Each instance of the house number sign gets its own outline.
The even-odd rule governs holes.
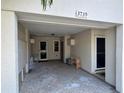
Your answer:
[[[75,17],[87,19],[88,13],[83,11],[75,11]]]

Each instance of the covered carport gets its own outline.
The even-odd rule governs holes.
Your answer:
[[[13,76],[13,78],[10,83],[15,84],[10,88],[13,88],[13,92],[14,91],[18,91],[19,87],[18,80],[19,82],[18,67],[19,67],[18,60],[19,57],[17,52],[18,50],[18,35],[17,37],[18,30],[17,26],[18,22],[22,24],[23,24],[24,28],[25,26],[28,32],[29,29],[29,34],[30,32],[29,28],[30,29],[31,29],[30,27],[34,26],[34,29],[36,25],[39,25],[39,28],[41,24],[50,24],[54,26],[57,25],[65,27],[68,26],[77,28],[85,30],[91,30],[91,33],[90,33],[92,36],[92,30],[90,29],[101,29],[103,30],[114,27],[117,27],[116,32],[116,44],[117,44],[115,48],[116,48],[116,63],[113,65],[117,67],[116,68],[115,71],[116,72],[111,72],[115,74],[115,76],[114,78],[117,80],[115,80],[116,84],[115,87],[118,88],[120,84],[120,83],[118,80],[120,76],[119,76],[117,72],[116,74],[114,73],[119,71],[117,70],[120,70],[120,66],[122,61],[120,61],[121,57],[120,59],[119,53],[121,56],[121,51],[122,51],[120,47],[122,43],[120,42],[120,38],[122,34],[121,33],[121,28],[119,24],[110,23],[104,22],[100,22],[88,20],[78,19],[62,17],[53,16],[45,15],[33,14],[29,13],[17,12],[16,13],[12,12],[8,12],[4,11],[3,13],[2,11],[2,17],[6,19],[6,21],[3,21],[2,19],[3,25],[4,23],[3,28],[4,32],[2,32],[2,36],[4,36],[4,37],[1,38],[6,41],[7,41],[8,43],[7,43],[3,44],[3,49],[1,50],[5,53],[1,56],[3,56],[3,59],[1,60],[8,62],[6,61],[13,62],[12,65],[13,63],[12,67],[10,66],[10,68],[7,68],[6,67],[8,65],[11,63],[6,63],[6,65],[2,65],[2,66],[6,66],[4,67],[1,68],[6,68],[6,71],[7,69],[7,73],[3,73],[8,77]],[[114,66],[112,69],[112,67],[110,68],[109,62],[110,61],[106,60],[106,64],[108,61],[108,64],[105,71],[106,71],[106,75],[107,74],[105,79],[109,80],[105,82],[111,83],[110,82],[112,81],[109,81],[111,71],[113,71],[113,68],[115,68]],[[61,35],[61,34],[65,36],[66,35],[70,35],[78,33],[79,32],[74,31],[72,34],[71,29],[67,34],[65,30],[65,33],[61,32],[62,33],[57,33]],[[64,58],[65,60],[68,56],[69,55],[71,55],[71,53],[68,49],[67,51],[65,48],[64,54],[65,53]],[[28,71],[28,64],[29,60],[28,58],[25,60],[27,60],[25,68],[27,69],[27,73]],[[91,64],[94,59],[93,54],[91,54]],[[93,74],[95,69],[91,68],[91,72],[90,71],[88,71]],[[11,28],[11,33],[6,36],[4,35],[9,32]],[[4,49],[4,47],[6,47],[9,46],[9,50]],[[8,80],[8,81],[10,80],[5,78],[2,80]],[[70,52],[70,54],[68,54],[68,50]],[[28,56],[29,51],[27,54],[27,58],[29,55]],[[8,54],[12,53],[11,56]],[[10,76],[10,73],[14,73],[12,74]],[[49,34],[49,31],[48,33],[45,34]],[[13,42],[11,43],[10,44],[9,42]],[[35,32],[36,31],[32,32],[35,33]],[[42,30],[41,33],[42,35]],[[93,53],[95,52],[90,52]],[[51,33],[53,33],[52,31]],[[6,59],[5,57],[6,55]],[[13,52],[14,51],[16,52]],[[16,87],[16,90],[15,89]]]

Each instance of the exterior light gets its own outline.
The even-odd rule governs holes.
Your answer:
[[[33,44],[35,43],[35,39],[30,39],[30,43]]]
[[[75,39],[70,39],[70,45],[73,46],[75,45]]]

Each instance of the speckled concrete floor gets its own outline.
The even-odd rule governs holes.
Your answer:
[[[28,74],[26,76],[20,90],[20,93],[117,93],[114,88],[104,82],[93,76],[81,70],[76,70],[74,67],[74,66],[67,65],[58,61],[59,62],[53,62],[53,61],[51,62],[35,63],[32,71]]]

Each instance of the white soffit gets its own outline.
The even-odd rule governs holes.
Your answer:
[[[87,29],[93,28],[106,29],[112,27],[114,27],[116,24],[113,23],[101,22],[94,21],[81,19],[70,18],[64,17],[52,16],[48,15],[34,14],[30,13],[16,12],[17,16],[19,21],[25,25],[31,32],[31,33],[35,33],[40,34],[40,33],[44,34],[49,33],[66,34],[71,34],[69,33],[73,34]]]
[[[16,12],[17,16],[18,16],[18,20],[23,21],[38,22],[51,23],[58,24],[73,25],[87,27],[101,28],[105,29],[103,28],[107,28],[117,25],[113,23],[103,22],[101,22],[88,20],[72,18],[62,17],[47,15],[38,14],[26,13],[20,12]]]
[[[82,27],[74,26],[70,25],[56,24],[48,23],[44,23],[40,22],[42,23],[32,22],[21,21],[22,24],[27,27],[32,34],[39,35],[40,34],[44,35],[48,34],[51,35],[53,33],[57,35],[68,35],[77,33],[82,31],[85,30],[89,29],[90,28]]]

